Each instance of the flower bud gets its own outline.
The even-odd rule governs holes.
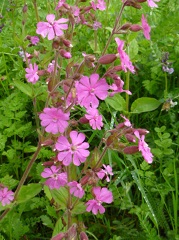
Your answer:
[[[128,141],[131,142],[136,142],[136,138],[131,134],[126,134],[125,136]]]
[[[81,124],[85,124],[89,123],[89,120],[84,116],[80,118],[79,121]]]
[[[64,49],[60,49],[59,52],[61,56],[67,59],[70,59],[72,57],[70,52],[65,51]]]
[[[50,239],[53,240],[59,240],[66,239],[63,237],[66,237],[66,234],[64,233],[60,233],[55,236]]]
[[[80,235],[80,240],[88,240],[88,238],[85,232],[81,232]]]
[[[69,40],[65,39],[62,40],[64,45],[69,48],[73,47],[73,46]]]
[[[133,154],[138,152],[139,151],[138,146],[127,146],[129,147],[125,147],[123,150],[124,153],[127,154]]]
[[[120,29],[121,30],[126,30],[130,28],[131,27],[131,23],[127,23],[123,25],[122,25]]]
[[[141,9],[141,5],[134,0],[127,0],[124,5],[126,6],[130,6],[136,8],[137,9]]]
[[[101,64],[109,64],[113,62],[117,59],[116,54],[108,54],[103,56],[97,61]]]
[[[26,13],[28,9],[27,4],[25,4],[22,10],[23,13]]]
[[[148,1],[146,0],[135,0],[139,3],[142,3]]]
[[[47,161],[46,163],[45,161],[42,165],[46,167],[52,167],[50,166],[54,165],[54,161]]]
[[[132,24],[134,25],[130,25],[132,26],[128,29],[133,32],[137,32],[143,29],[142,28],[141,26],[137,24]]]
[[[140,129],[136,129],[133,131],[138,131],[139,133],[139,135],[145,135],[149,133],[149,131],[145,129],[142,129],[138,128]]]

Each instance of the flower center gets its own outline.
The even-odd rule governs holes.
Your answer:
[[[77,146],[73,145],[72,144],[71,149],[74,153],[75,152],[77,148]]]

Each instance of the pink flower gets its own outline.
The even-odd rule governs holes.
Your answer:
[[[120,116],[125,120],[124,123],[124,125],[128,127],[132,127],[132,125],[128,118],[127,118],[121,114]]]
[[[36,36],[32,36],[31,35],[30,40],[33,45],[37,45],[38,41],[39,43],[39,38]]]
[[[124,41],[120,40],[119,38],[115,38],[115,40],[118,46],[118,51],[121,62],[121,66],[124,71],[127,72],[127,69],[133,73],[135,73],[135,71],[134,66],[133,66],[131,61],[130,61],[129,57],[125,52],[123,49],[124,45]]]
[[[92,211],[92,213],[96,215],[98,212],[99,210],[100,214],[103,214],[105,212],[105,208],[102,205],[103,202],[107,203],[111,203],[113,200],[112,192],[110,192],[107,188],[95,187],[93,189],[93,194],[95,195],[95,199],[89,200],[86,204],[87,206],[86,211],[88,212]]]
[[[55,144],[55,148],[59,151],[61,151],[58,154],[58,160],[63,162],[64,165],[67,166],[73,161],[74,165],[78,166],[82,163],[85,162],[86,158],[88,157],[90,153],[87,149],[89,148],[89,144],[86,142],[84,142],[85,138],[85,136],[83,133],[79,133],[76,131],[71,131],[70,134],[71,144],[66,137],[62,136],[59,137],[57,143]]]
[[[124,83],[118,76],[118,79],[115,80],[115,84],[114,82],[110,87],[111,91],[112,90],[114,91],[110,93],[111,98],[112,97],[117,93],[125,92],[130,95],[132,94],[129,90],[125,90],[123,89]]]
[[[68,29],[68,25],[63,23],[69,22],[68,21],[68,19],[62,18],[56,21],[55,20],[55,15],[53,14],[48,14],[46,18],[47,22],[40,22],[37,24],[37,28],[36,33],[41,35],[44,39],[48,34],[48,40],[51,40],[55,38],[55,36],[61,36],[63,35],[63,31],[61,30],[65,30]]]
[[[103,179],[105,176],[106,181],[109,182],[110,182],[109,174],[110,175],[112,176],[113,174],[112,169],[110,165],[107,165],[107,166],[103,164],[104,169],[102,169],[98,172],[96,173],[98,177],[98,178]]]
[[[42,111],[44,112],[40,114],[39,117],[41,121],[41,125],[44,127],[46,127],[45,130],[45,131],[49,133],[56,134],[60,132],[61,133],[63,133],[68,125],[69,115],[71,114],[67,113],[64,113],[61,109],[55,108],[46,108]]]
[[[73,182],[69,182],[68,185],[70,188],[70,193],[74,195],[75,197],[82,198],[83,197],[85,192],[84,191],[81,186],[81,184],[75,181],[71,181]]]
[[[145,141],[144,138],[145,140],[145,135],[140,136],[138,131],[134,131],[135,136],[139,139],[138,146],[140,152],[141,150],[142,155],[146,162],[150,163],[149,164],[153,162],[153,156],[148,145]]]
[[[97,108],[99,104],[99,102],[98,98],[102,100],[104,100],[108,95],[108,91],[109,87],[104,78],[103,78],[99,80],[99,75],[95,73],[90,76],[90,78],[86,77],[88,76],[83,76],[80,80],[80,81],[76,83],[77,96],[79,104],[82,106],[84,106],[86,108],[92,107],[93,108]]]
[[[146,39],[150,40],[150,33],[151,29],[147,22],[147,21],[144,15],[142,13],[142,19],[141,19],[143,31],[143,33]]]
[[[56,8],[55,9],[56,11],[61,8],[66,1],[67,0],[60,0],[58,3]]]
[[[93,29],[96,30],[99,28],[102,28],[102,26],[100,22],[95,21],[93,25]]]
[[[147,0],[149,7],[153,8],[154,7],[158,7],[156,3],[155,5],[155,2],[159,2],[161,0]]]
[[[2,204],[2,206],[4,206],[11,203],[11,202],[14,198],[14,194],[10,189],[9,191],[7,187],[0,189],[0,201]]]
[[[94,128],[94,130],[97,129],[101,130],[101,127],[103,127],[102,116],[100,115],[99,114],[98,110],[94,108],[88,108],[87,110],[87,114],[85,114],[86,119],[90,120],[89,121],[89,123],[93,130]]]
[[[104,11],[106,8],[106,4],[104,0],[98,0],[98,2],[96,6],[99,10]]]
[[[45,181],[45,185],[46,185],[51,189],[58,189],[62,186],[65,186],[67,183],[67,173],[65,172],[61,172],[61,167],[57,168],[56,166],[52,166],[49,168],[45,168],[43,172],[42,171],[41,176],[44,178],[49,178]]]
[[[25,70],[27,74],[25,74],[25,76],[27,79],[27,81],[33,83],[31,84],[35,84],[38,80],[39,79],[38,72],[38,64],[37,66],[35,62],[34,65],[34,66],[31,64],[29,64],[29,68],[26,68]]]

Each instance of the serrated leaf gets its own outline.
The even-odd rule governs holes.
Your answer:
[[[21,91],[25,94],[29,96],[30,97],[32,97],[33,93],[32,94],[32,89],[29,85],[18,80],[15,80],[13,81],[15,86]]]
[[[38,194],[42,189],[42,188],[41,184],[37,183],[31,183],[33,184],[29,184],[25,186],[22,186],[22,187],[17,197],[17,203],[21,203],[26,201],[32,198]]]
[[[124,111],[126,108],[126,103],[123,97],[119,94],[115,94],[113,97],[109,97],[105,99],[105,102],[108,104],[113,108],[118,111]]]
[[[139,113],[152,111],[158,108],[160,105],[161,104],[157,99],[153,98],[145,97],[141,97],[143,98],[139,98],[132,103],[131,108],[131,112],[134,113]]]

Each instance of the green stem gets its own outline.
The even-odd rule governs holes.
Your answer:
[[[19,183],[14,195],[14,199],[13,202],[15,202],[18,196],[20,190],[26,180],[29,173],[39,153],[42,147],[40,142],[39,141],[37,148],[37,149],[29,163]],[[10,208],[9,208],[7,209],[6,209],[0,217],[0,220],[2,220],[10,210]]]
[[[105,54],[108,47],[113,37],[113,36],[116,32],[116,30],[118,26],[118,24],[122,16],[122,13],[124,9],[125,5],[124,2],[120,10],[118,17],[116,19],[113,29],[111,33],[104,49],[101,55],[102,56]],[[98,62],[94,70],[95,73],[99,67],[100,63]]]
[[[168,84],[167,73],[166,72],[164,73],[165,77],[165,87],[164,94],[164,98],[166,101],[168,94]]]
[[[126,74],[126,89],[129,90],[130,84],[130,74],[129,70]],[[128,113],[129,109],[129,94],[126,93],[126,110]]]
[[[97,50],[97,32],[98,31],[94,30],[94,52],[98,51]]]
[[[68,223],[68,229],[71,227],[72,223],[71,209],[72,205],[72,199],[70,191],[70,188],[68,188],[68,196],[67,209]],[[67,167],[67,172],[68,182],[72,181],[71,180],[71,175],[70,166]]]
[[[34,10],[35,8],[35,13],[37,21],[38,22],[40,22],[40,20],[37,7],[37,1],[35,0],[33,0]]]

